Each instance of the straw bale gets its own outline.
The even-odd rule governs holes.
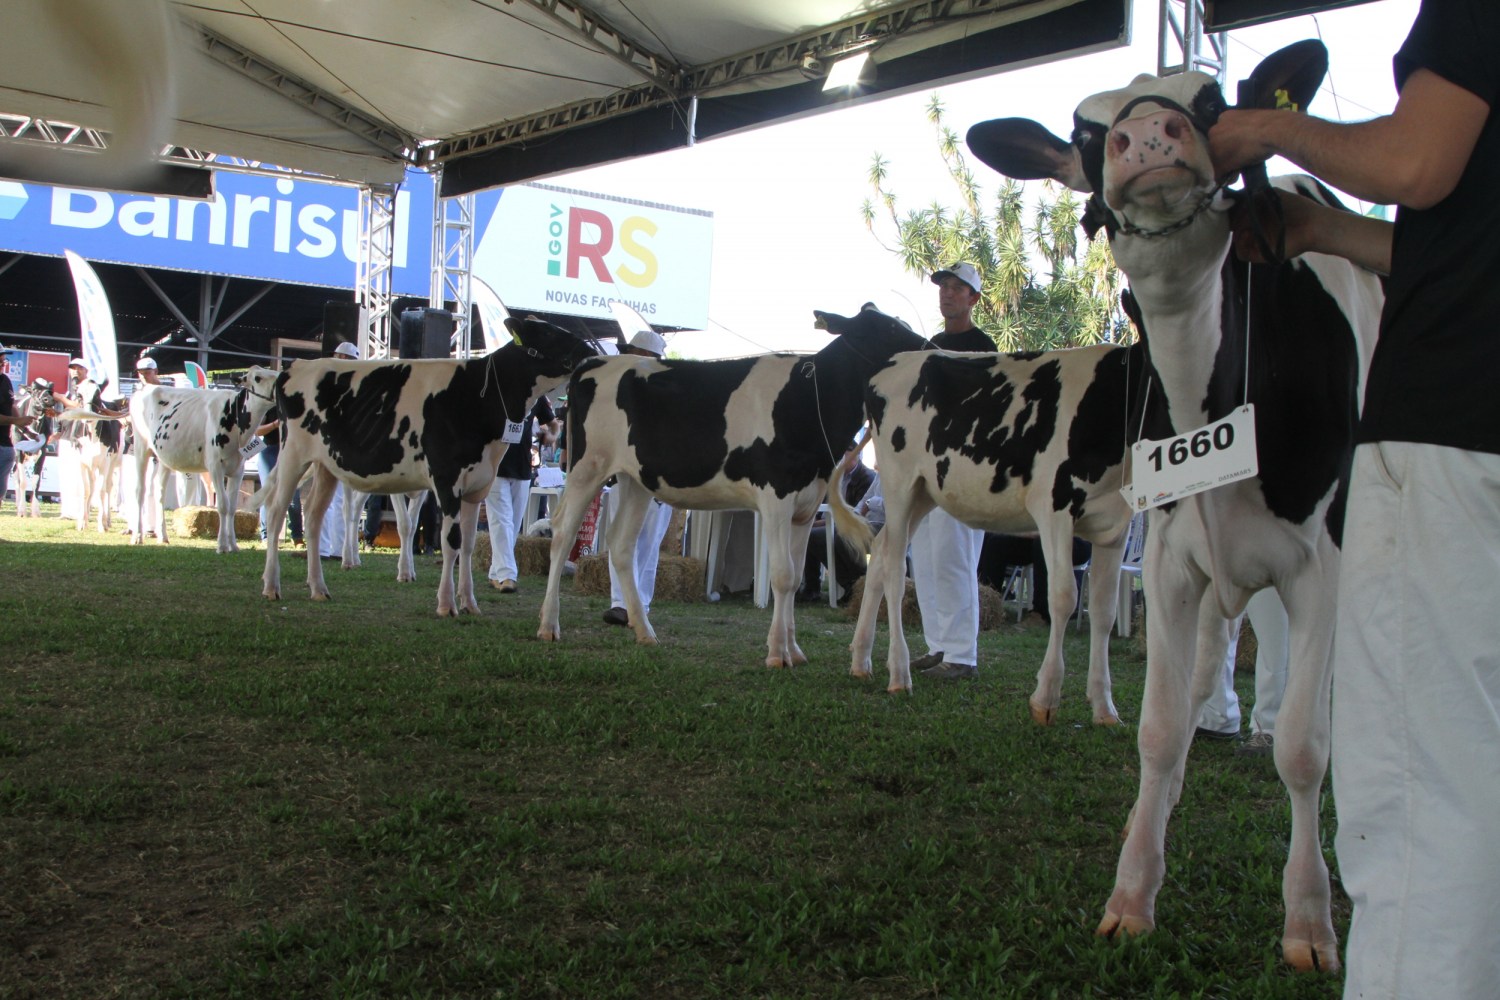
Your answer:
[[[573,588],[575,594],[610,597],[610,589],[607,555],[600,554],[583,556],[577,560]]]
[[[191,538],[217,538],[219,525],[217,508],[202,506],[183,506],[172,511],[172,529],[175,536]],[[257,511],[235,511],[235,536],[237,540],[255,540],[259,534],[259,521]]]
[[[979,592],[980,631],[993,630],[1003,624],[1005,615],[1003,600],[997,591],[986,585],[980,585]],[[905,628],[915,628],[921,626],[921,615],[914,582],[907,577],[902,606],[902,621]],[[845,616],[851,620],[857,618],[863,598],[867,576],[861,576],[854,584],[852,596],[845,606]],[[885,614],[883,606],[879,614]]]
[[[515,554],[518,571],[522,576],[546,576],[550,568],[550,552],[552,539],[548,537],[538,537],[524,536],[516,540]],[[488,563],[488,541],[486,537],[486,566]]]
[[[705,600],[705,563],[701,560],[684,556],[662,554],[659,558],[653,604],[664,602],[690,603]],[[610,589],[607,554],[583,556],[577,564],[573,587],[576,594],[610,597]]]

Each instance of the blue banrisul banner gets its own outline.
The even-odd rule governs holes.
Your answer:
[[[218,171],[214,198],[205,201],[67,188],[0,180],[0,250],[61,257],[69,249],[89,260],[344,289],[355,288],[359,253],[359,193],[357,188],[302,178]],[[397,294],[426,296],[429,288],[434,187],[432,175],[410,170],[396,197],[392,288]]]

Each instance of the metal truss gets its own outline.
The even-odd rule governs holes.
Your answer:
[[[471,275],[475,236],[474,215],[474,196],[470,194],[451,198],[434,197],[434,216],[432,226],[432,265],[429,304],[432,308],[446,309],[448,300],[454,302],[454,330],[450,350],[461,358],[469,358],[471,351],[472,292]]]
[[[601,36],[622,47],[616,54],[643,75],[648,82],[599,98],[576,102],[425,146],[418,155],[422,165],[439,163],[486,149],[505,146],[593,121],[602,120],[656,106],[675,104],[686,108],[692,97],[764,76],[792,71],[802,73],[804,58],[826,59],[856,47],[1032,5],[1036,0],[908,0],[771,45],[696,67],[678,67],[625,39],[617,32],[570,26],[607,52],[611,50],[598,41]],[[557,18],[555,11],[565,9],[578,18],[590,17],[582,9],[559,0],[525,0]]]
[[[360,188],[360,259],[356,282],[355,296],[361,307],[361,325],[358,345],[361,358],[387,358],[391,353],[393,255],[394,257],[396,185],[365,185]]]
[[[103,151],[108,147],[107,133],[70,123],[9,113],[0,112],[0,139],[28,141],[43,144]]]
[[[1190,71],[1199,71],[1214,77],[1223,89],[1227,87],[1227,47],[1225,33],[1205,34],[1203,0],[1160,0],[1158,63],[1157,75],[1164,76]]]
[[[416,146],[415,138],[400,132],[327,94],[198,24],[191,25],[199,39],[203,51],[209,57],[272,90],[285,99],[304,107],[350,133],[361,137],[376,149],[388,155],[410,161]]]

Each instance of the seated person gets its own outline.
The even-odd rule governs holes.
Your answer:
[[[847,451],[841,464],[847,469],[843,492],[844,500],[877,531],[884,525],[884,508],[878,475],[862,462],[861,447],[855,446]],[[796,595],[797,600],[806,602],[818,600],[820,574],[827,560],[827,523],[820,516],[811,527],[805,561],[803,585]],[[834,578],[841,592],[839,604],[846,603],[852,594],[853,583],[867,572],[867,560],[841,539],[836,538],[834,553]]]

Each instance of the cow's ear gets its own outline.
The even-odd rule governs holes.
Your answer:
[[[1285,47],[1264,59],[1238,87],[1237,98],[1239,108],[1306,110],[1326,74],[1328,66],[1328,53],[1323,43],[1315,39],[1308,39]]]
[[[1091,190],[1083,171],[1077,150],[1067,141],[1054,135],[1043,126],[1033,120],[1020,118],[1006,118],[982,122],[970,128],[966,137],[967,145],[977,158],[1006,176],[1019,180],[1051,178],[1076,191],[1086,192]]]

